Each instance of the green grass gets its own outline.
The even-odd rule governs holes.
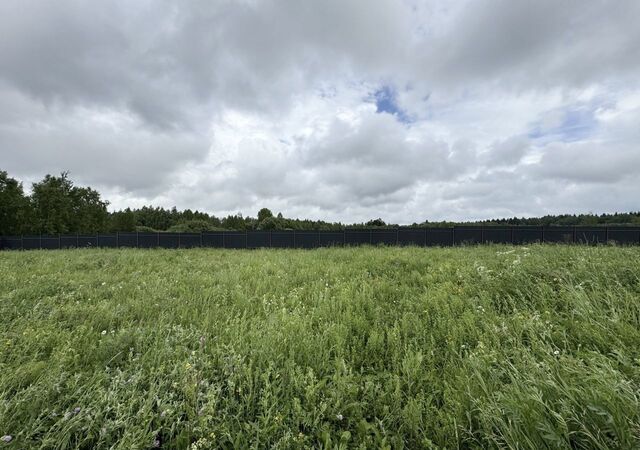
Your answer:
[[[96,448],[147,449],[157,443],[163,448],[455,448],[640,448],[640,248],[557,246],[482,246],[444,249],[363,247],[346,249],[233,251],[229,250],[79,250],[0,253],[0,434],[14,437],[6,448]]]

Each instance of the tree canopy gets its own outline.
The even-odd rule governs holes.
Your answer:
[[[224,230],[340,230],[346,228],[391,228],[399,225],[385,222],[382,218],[375,218],[365,222],[346,225],[342,223],[284,217],[282,213],[275,215],[266,207],[259,209],[256,217],[244,216],[240,213],[219,218],[206,212],[149,206],[134,209],[130,208],[109,212],[107,208],[109,203],[102,199],[98,191],[90,187],[75,185],[66,171],[57,176],[47,175],[40,181],[32,184],[31,194],[25,194],[22,183],[11,177],[4,171],[0,171],[0,235],[86,233],[144,231],[196,232]],[[532,218],[506,218],[472,222],[426,221],[409,225],[413,227],[446,227],[456,225],[573,225],[640,224],[640,212],[610,214],[550,215]]]

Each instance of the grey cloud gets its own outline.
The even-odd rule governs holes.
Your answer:
[[[558,2],[551,0],[528,2],[501,0],[469,2],[451,22],[451,26],[425,44],[422,50],[422,68],[433,80],[446,85],[475,83],[495,82],[494,88],[545,89],[559,86],[566,88],[598,82],[610,77],[633,76],[640,66],[640,32],[634,23],[640,12],[640,3],[633,1],[608,2],[592,1],[574,1]]]
[[[533,174],[547,178],[554,178],[571,182],[596,183],[612,183],[629,176],[640,177],[640,152],[635,146],[631,147],[621,146],[606,142],[599,143],[589,142],[582,142],[569,144],[555,143],[547,146],[540,162],[532,168]]]
[[[633,1],[478,1],[443,6],[442,2],[340,1],[133,1],[102,2],[7,0],[0,4],[0,166],[18,176],[30,178],[67,169],[81,181],[120,193],[123,202],[132,199],[223,212],[252,211],[267,201],[292,214],[350,220],[385,214],[396,220],[411,221],[430,217],[457,218],[540,213],[580,205],[607,206],[592,197],[594,184],[607,185],[619,196],[610,203],[624,208],[633,203],[620,198],[634,191],[629,182],[640,174],[636,110],[628,94],[637,91],[640,68],[640,3]],[[500,101],[534,94],[558,110],[568,105],[590,104],[588,89],[596,89],[611,111],[596,127],[569,143],[554,135],[544,140],[527,139],[531,120],[526,102],[513,101],[505,114]],[[233,154],[213,145],[217,127],[227,111],[258,117],[267,124],[257,135],[243,136]],[[396,86],[402,94],[398,100],[417,121],[403,125],[389,115],[366,110],[367,96],[382,86]],[[326,95],[334,100],[333,108],[308,109],[305,102]],[[551,111],[536,104],[541,119]]]

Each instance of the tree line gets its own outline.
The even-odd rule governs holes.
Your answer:
[[[0,171],[0,235],[99,233],[141,231],[194,232],[229,230],[339,230],[347,228],[397,227],[397,224],[387,223],[380,218],[361,223],[348,224],[283,217],[281,213],[274,215],[267,207],[259,210],[256,217],[237,214],[219,218],[206,212],[147,206],[135,209],[128,208],[110,212],[108,208],[109,202],[102,199],[100,193],[92,187],[76,186],[65,171],[58,176],[46,175],[42,180],[32,184],[31,191],[27,196],[21,182],[9,176],[6,171]],[[640,225],[640,212],[610,214],[550,215],[534,218],[505,218],[472,222],[426,221],[409,225],[413,227],[448,227],[458,225],[594,225]]]

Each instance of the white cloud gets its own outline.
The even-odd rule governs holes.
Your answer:
[[[445,2],[427,1],[278,2],[274,1],[120,1],[92,4],[65,0],[56,2],[7,0],[0,5],[0,168],[26,180],[69,169],[75,180],[100,188],[116,208],[148,203],[204,209],[217,214],[241,212],[252,215],[263,205],[293,216],[349,221],[379,217],[399,222],[624,209],[637,209],[633,179],[640,175],[637,123],[640,119],[640,30],[635,23],[640,7],[636,1],[514,2],[503,0]],[[385,87],[394,90],[396,106],[412,120],[404,124],[397,115],[376,112],[373,93]]]

